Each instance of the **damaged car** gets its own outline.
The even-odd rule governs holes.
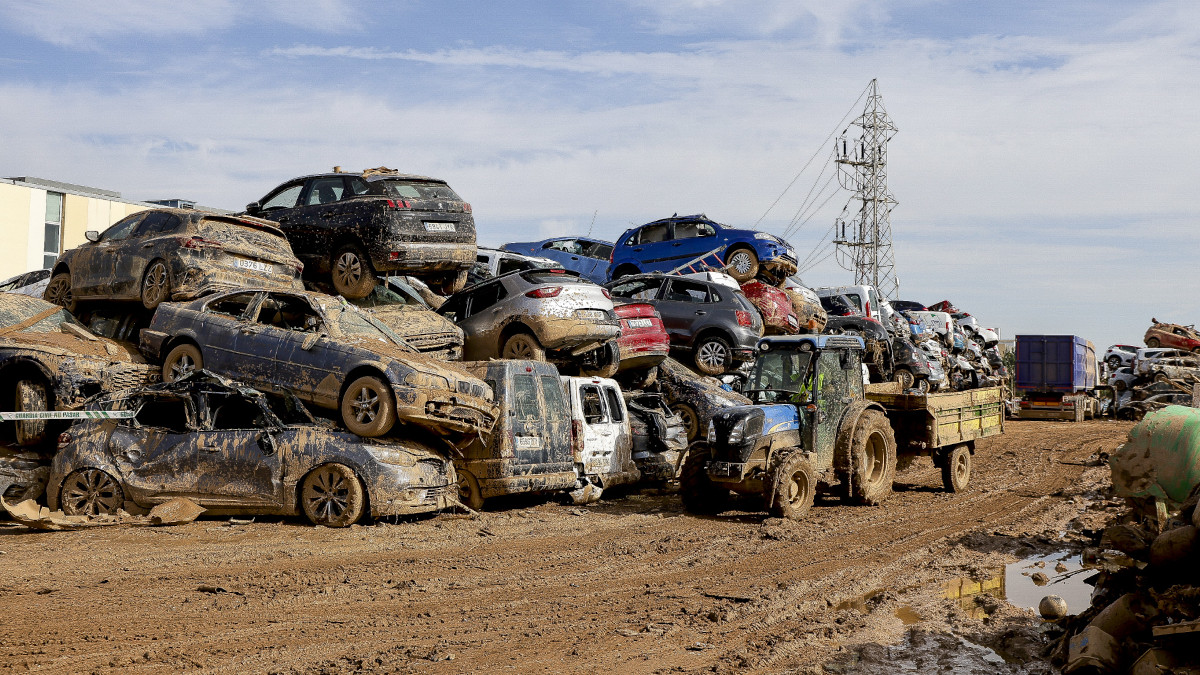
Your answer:
[[[60,255],[53,268],[53,274],[42,297],[73,312],[79,302],[95,299],[140,301],[145,308],[153,309],[163,302],[192,299],[216,291],[241,287],[302,288],[300,277],[303,267],[275,222],[248,216],[230,216],[186,209],[160,208],[134,213],[101,232],[86,231],[87,242]]]
[[[777,287],[766,284],[755,279],[741,284],[741,291],[760,313],[764,327],[764,335],[786,335],[795,334],[799,331],[800,323],[794,309],[792,301],[786,292]]]
[[[203,370],[171,382],[128,391],[91,402],[87,408],[113,417],[80,421],[62,435],[47,484],[47,505],[68,515],[111,515],[123,508],[146,509],[178,497],[193,500],[211,514],[248,515],[303,515],[315,525],[344,528],[368,516],[378,518],[444,510],[457,502],[453,462],[418,442],[369,440],[319,424],[296,398],[289,395],[273,397]]]
[[[438,313],[456,323],[465,333],[464,359],[474,361],[495,358],[546,361],[578,368],[586,374],[611,375],[620,364],[615,341],[621,330],[608,291],[565,270],[556,268],[513,272],[479,284],[452,296],[438,309]]]
[[[716,378],[698,375],[671,357],[661,362],[655,387],[664,397],[670,409],[679,415],[683,422],[688,442],[693,442],[703,437],[714,414],[724,407],[749,404],[749,399],[722,386]]]
[[[703,214],[684,216],[675,216],[651,222],[626,231],[616,242],[607,277],[613,280],[642,273],[670,271],[723,247],[722,259],[726,270],[740,283],[754,279],[761,271],[780,277],[794,274],[798,267],[794,249],[783,239],[761,231],[734,228],[713,221]]]
[[[603,491],[618,485],[635,483],[642,477],[632,458],[632,434],[629,416],[619,385],[613,379],[592,377],[565,377],[561,378],[572,419],[573,440],[581,471],[581,489],[571,494],[575,503],[589,503],[599,499]]]
[[[631,302],[614,299],[614,313],[619,319],[621,332],[617,342],[619,358],[618,372],[628,375],[637,373],[644,386],[653,382],[657,372],[656,366],[669,355],[670,341],[661,317],[652,304],[637,302]]]
[[[384,436],[398,423],[418,427],[458,444],[491,430],[497,412],[490,389],[480,380],[417,351],[376,318],[342,298],[309,292],[249,289],[205,297],[188,303],[167,303],[159,307],[149,327],[141,332],[142,352],[162,362],[163,380],[171,381],[202,367],[270,392],[292,391],[308,404],[340,412],[340,419],[351,432],[366,437]]]
[[[662,395],[648,392],[633,392],[623,394],[631,423],[632,443],[632,457],[641,474],[643,481],[664,484],[675,479],[684,452],[687,448],[687,432],[682,418],[670,409]]]
[[[95,335],[62,307],[27,295],[4,293],[0,295],[0,411],[35,412],[77,409],[87,399],[95,395],[159,381],[158,369],[150,365],[132,346]],[[34,419],[11,422],[12,436],[6,428],[3,434],[21,446],[39,445],[49,438],[48,419]]]
[[[1144,336],[1146,346],[1152,348],[1165,347],[1200,353],[1200,332],[1196,331],[1194,325],[1182,325],[1159,322],[1152,317],[1152,325],[1147,330]]]
[[[283,183],[258,201],[247,205],[247,214],[275,219],[311,275],[325,275],[341,296],[358,299],[367,296],[375,286],[379,275],[417,275],[444,295],[462,290],[476,255],[476,230],[470,206],[444,180],[407,174],[383,167],[357,173],[343,172],[336,166],[333,172],[302,177]]]
[[[353,304],[368,311],[404,339],[406,343],[423,353],[447,361],[461,361],[463,353],[464,334],[462,330],[452,322],[431,310],[421,297],[417,290],[397,277],[389,277],[364,298],[349,301]]]
[[[598,284],[604,284],[607,280],[607,268],[613,252],[613,246],[611,242],[584,237],[561,237],[533,242],[507,243],[501,246],[502,250],[553,260],[556,264]]]

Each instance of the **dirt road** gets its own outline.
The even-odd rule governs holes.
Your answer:
[[[938,631],[961,630],[971,622],[932,589],[1005,555],[1005,545],[1057,536],[1107,480],[1107,467],[1086,466],[1089,456],[1122,443],[1132,423],[1009,422],[1005,435],[980,442],[971,489],[961,494],[942,493],[939,472],[926,462],[898,475],[897,492],[879,507],[853,507],[819,501],[806,521],[791,524],[746,511],[702,519],[683,512],[675,495],[635,493],[580,509],[549,501],[513,500],[475,517],[449,514],[414,522],[329,530],[276,519],[239,526],[217,518],[174,527],[35,533],[16,526],[0,527],[0,669],[55,672],[587,672],[824,672],[814,668],[855,644],[900,642],[909,623]],[[874,589],[885,589],[883,605],[900,599],[916,607],[913,617],[837,606]]]

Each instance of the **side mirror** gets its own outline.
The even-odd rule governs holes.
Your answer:
[[[252,202],[246,205],[246,213],[253,215],[261,211],[261,206],[260,202]]]
[[[324,335],[320,333],[311,333],[307,334],[301,346],[301,350],[307,351],[311,350]]]
[[[98,242],[100,239],[100,235],[98,231],[90,230],[85,232],[85,239],[91,242]]]

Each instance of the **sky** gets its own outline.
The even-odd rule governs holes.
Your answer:
[[[872,79],[897,130],[887,145],[887,186],[897,202],[890,219],[901,298],[929,304],[946,299],[1003,333],[1073,333],[1097,344],[1138,343],[1150,319],[1194,324],[1200,317],[1196,199],[1200,151],[1200,3],[1184,1],[1045,0],[612,0],[608,2],[403,0],[385,3],[201,0],[5,1],[0,11],[0,176],[34,176],[116,190],[131,199],[183,198],[236,210],[296,175],[383,166],[444,179],[473,206],[481,246],[575,234],[614,239],[629,227],[676,213],[703,213],[722,223],[785,235],[806,262],[801,276],[810,287],[852,283],[828,242],[836,217],[855,210],[852,193],[831,182],[833,138],[860,133],[850,124],[861,112]]]

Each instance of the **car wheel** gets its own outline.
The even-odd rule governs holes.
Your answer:
[[[113,515],[124,505],[123,492],[117,480],[109,474],[99,469],[89,468],[74,471],[67,476],[63,483],[59,504],[66,515],[83,515],[88,516]]]
[[[972,458],[969,448],[965,445],[959,445],[954,447],[944,459],[941,469],[944,488],[949,492],[962,492],[968,487],[971,475],[972,465]]]
[[[1159,371],[1154,376],[1153,381],[1161,383],[1168,383],[1172,380],[1165,372]]]
[[[725,373],[732,363],[732,350],[727,340],[718,336],[710,336],[703,338],[694,348],[694,362],[697,368],[705,375],[718,376]]]
[[[894,434],[885,416],[877,411],[868,411],[863,413],[855,431],[852,450],[851,498],[856,504],[877,505],[891,492],[897,460]]]
[[[598,363],[595,368],[581,368],[581,373],[586,376],[594,377],[609,378],[613,377],[617,372],[619,368],[619,357],[615,342],[616,341],[612,341],[597,350],[601,353],[596,356]]]
[[[144,275],[141,286],[141,300],[144,307],[151,310],[156,309],[158,305],[170,298],[170,276],[166,263],[162,260],[155,260],[148,267]]]
[[[14,399],[14,412],[43,412],[49,410],[49,403],[47,387],[43,382],[36,380],[20,380],[15,384]],[[15,433],[17,445],[30,446],[40,444],[45,440],[47,421],[43,420],[24,420],[15,422]]]
[[[893,374],[893,381],[899,383],[902,390],[906,391],[914,387],[915,381],[913,373],[906,368],[897,368]]]
[[[346,527],[361,519],[365,511],[366,501],[363,487],[354,472],[347,466],[335,463],[321,465],[311,472],[303,479],[301,487],[301,506],[305,516],[312,524],[328,527]]]
[[[772,475],[772,503],[767,506],[771,516],[796,520],[802,518],[807,514],[814,502],[816,485],[816,474],[810,462],[799,451],[795,451],[782,461]]]
[[[184,343],[173,348],[164,360],[162,368],[162,378],[164,382],[172,382],[203,368],[203,358],[198,347],[190,343]]]
[[[332,283],[337,293],[348,299],[360,299],[369,295],[376,285],[376,280],[369,262],[359,248],[351,243],[342,246],[336,251],[331,260],[331,277]]]
[[[683,423],[688,442],[691,443],[698,440],[699,431],[699,418],[695,410],[690,404],[684,403],[677,403],[669,406],[672,411],[679,415]]]
[[[452,295],[462,290],[467,284],[469,270],[464,270],[450,274],[443,278],[437,287],[438,293],[444,296]]]
[[[1119,356],[1114,355],[1114,356],[1109,357],[1108,362],[1109,366],[1114,370],[1120,367],[1121,363],[1121,360]]]
[[[390,431],[395,421],[395,405],[391,388],[375,375],[366,375],[358,378],[352,382],[343,395],[340,407],[343,422],[352,433],[364,437],[379,437]]]
[[[528,333],[520,332],[509,337],[505,342],[501,350],[501,358],[505,359],[546,361],[545,350],[534,335]]]
[[[755,278],[759,269],[759,260],[753,249],[739,248],[728,253],[726,260],[726,270],[739,284],[747,282]]]
[[[459,499],[463,505],[475,511],[480,511],[483,507],[484,501],[478,481],[475,476],[468,471],[459,469],[457,472],[457,483]]]
[[[77,308],[77,304],[73,294],[70,273],[64,272],[55,275],[50,281],[43,294],[43,299],[49,302],[63,307],[70,312],[74,312]]]
[[[1147,346],[1151,348],[1156,348],[1160,347],[1160,341],[1156,338],[1150,338],[1145,341]]]
[[[638,274],[641,272],[635,267],[626,265],[617,269],[612,276],[611,281],[616,281],[624,277]]]
[[[1117,380],[1114,384],[1114,389],[1118,392],[1124,392],[1128,387],[1127,383],[1123,380]]]
[[[916,382],[914,387],[916,391],[922,394],[928,393],[930,390],[930,384],[927,378],[922,378]]]

